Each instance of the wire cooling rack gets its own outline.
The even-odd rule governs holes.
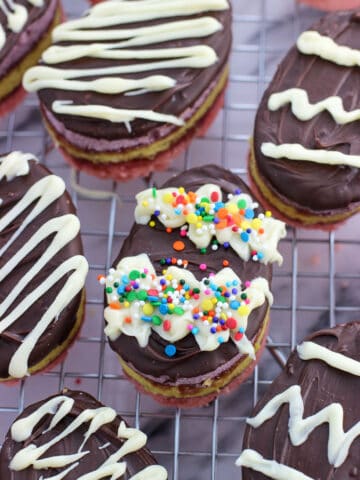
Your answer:
[[[279,61],[301,31],[306,28],[319,16],[318,12],[298,5],[292,0],[234,0],[234,39],[230,83],[224,109],[206,137],[194,141],[188,151],[174,163],[170,172],[157,174],[150,178],[122,184],[99,180],[80,174],[71,180],[71,170],[53,148],[43,129],[35,96],[31,96],[11,115],[0,122],[0,149],[4,152],[14,149],[33,152],[51,169],[66,180],[78,209],[86,255],[91,265],[87,285],[87,304],[86,319],[81,337],[70,351],[65,361],[52,372],[32,377],[13,387],[0,386],[0,443],[13,420],[25,406],[55,393],[65,386],[87,391],[118,410],[129,422],[144,430],[150,436],[149,445],[161,463],[168,468],[170,480],[210,480],[242,477],[234,463],[241,450],[245,420],[259,397],[279,372],[290,351],[309,331],[356,319],[360,307],[357,293],[360,282],[359,217],[352,219],[334,234],[289,229],[287,238],[280,246],[285,259],[282,269],[275,267],[273,286],[275,304],[272,309],[272,321],[268,348],[253,375],[239,390],[203,409],[183,410],[162,407],[147,397],[137,394],[121,373],[116,357],[106,344],[103,334],[103,293],[96,280],[97,275],[106,271],[117,254],[132,222],[134,205],[134,194],[145,187],[147,183],[161,184],[171,173],[210,162],[221,164],[246,179],[246,157],[257,104]],[[71,188],[74,181],[83,189],[103,190],[114,194],[103,200],[93,200]],[[86,7],[85,0],[63,0],[67,16],[79,16]]]

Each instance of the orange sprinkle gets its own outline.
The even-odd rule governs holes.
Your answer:
[[[175,265],[177,263],[177,259],[174,257],[172,257],[171,260],[172,265]]]
[[[188,266],[189,262],[187,260],[183,260],[183,264],[185,267]]]
[[[97,280],[99,281],[105,278],[106,277],[102,274],[100,274],[97,276]]]
[[[216,229],[222,230],[223,229],[227,228],[228,224],[227,225],[227,221],[224,220],[220,221],[220,222],[216,224]]]
[[[183,251],[185,248],[185,243],[179,240],[173,243],[173,249],[176,251]]]
[[[224,267],[228,267],[229,265],[230,264],[228,260],[223,260],[223,265]]]
[[[216,328],[217,332],[218,332],[222,331],[222,329],[220,325],[219,324]]]
[[[131,317],[127,317],[124,319],[125,323],[129,324],[133,322],[132,321]]]
[[[243,209],[239,209],[239,211],[240,215],[244,215],[245,214],[245,210]]]
[[[196,194],[194,192],[190,191],[189,193],[188,191],[188,196],[189,200],[191,203],[195,203],[196,201]]]
[[[264,229],[262,228],[261,227],[258,231],[259,234],[264,234]]]
[[[233,219],[237,226],[240,226],[244,219],[242,218],[244,217],[239,214],[233,214]]]
[[[166,231],[167,233],[171,233],[172,232],[172,228],[168,227],[167,226]]]
[[[227,217],[228,213],[227,209],[225,208],[220,208],[218,212],[217,211],[217,216],[221,219],[225,219]]]
[[[187,209],[183,209],[183,212],[182,212],[184,216],[188,215],[188,213],[189,213]]]
[[[121,308],[120,304],[117,302],[111,302],[109,305],[110,308],[116,310],[120,310]]]
[[[197,307],[193,309],[193,313],[197,314],[198,312],[199,314],[199,308]]]

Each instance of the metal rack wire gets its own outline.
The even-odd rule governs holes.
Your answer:
[[[205,409],[184,410],[160,407],[149,398],[137,394],[121,373],[116,357],[107,346],[103,335],[102,292],[95,277],[108,269],[130,227],[134,202],[134,194],[145,186],[143,180],[122,184],[95,179],[79,173],[75,180],[81,188],[104,190],[114,194],[102,200],[93,200],[73,190],[73,198],[78,207],[86,253],[90,263],[90,273],[87,286],[87,312],[85,325],[81,337],[60,366],[45,375],[35,376],[12,387],[0,386],[0,440],[4,436],[11,422],[26,405],[53,393],[64,387],[84,389],[115,408],[132,423],[150,435],[149,444],[161,463],[168,467],[169,477],[175,480],[210,480],[241,477],[240,471],[233,465],[240,452],[245,419],[261,394],[280,370],[291,349],[308,332],[322,327],[355,319],[359,308],[356,285],[360,282],[360,256],[356,254],[360,243],[357,235],[359,219],[355,217],[335,233],[289,230],[287,239],[283,242],[284,264],[281,269],[275,268],[273,286],[275,301],[272,311],[272,323],[268,348],[250,380],[234,393],[218,400]],[[146,183],[160,183],[172,173],[208,162],[219,163],[246,178],[246,154],[258,101],[278,62],[301,30],[309,26],[319,13],[298,6],[294,1],[272,0],[234,0],[234,42],[230,83],[224,110],[205,138],[195,140],[187,152],[174,163],[170,172],[160,173],[146,179]],[[36,153],[46,165],[66,180],[71,191],[71,171],[51,145],[43,129],[35,97],[30,96],[23,105],[0,123],[0,151],[19,149]],[[72,17],[81,14],[86,4],[84,0],[64,0],[65,11]]]

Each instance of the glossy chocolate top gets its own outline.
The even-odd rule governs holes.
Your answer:
[[[244,438],[243,449],[252,449],[259,453],[266,459],[275,461],[295,469],[312,479],[353,480],[360,477],[360,438],[354,439],[344,462],[336,468],[329,463],[328,456],[329,426],[325,423],[314,428],[305,442],[297,446],[293,445],[288,435],[289,412],[288,404],[284,404],[272,418],[256,428],[247,427]],[[360,392],[360,377],[343,371],[317,359],[311,360],[300,360],[299,355],[295,350],[291,355],[284,370],[273,383],[265,395],[256,406],[251,419],[273,398],[293,385],[301,386],[301,394],[304,404],[304,419],[317,413],[332,403],[337,403],[343,407],[343,431],[348,432],[360,419],[358,400]],[[360,323],[350,323],[317,332],[309,336],[306,340],[315,343],[351,359],[360,362]],[[243,480],[266,480],[267,476],[250,469],[243,468]],[[335,418],[335,414],[331,414],[332,422]],[[339,441],[339,435],[336,435],[335,441]]]
[[[113,123],[107,120],[54,113],[52,106],[55,100],[68,100],[73,102],[77,105],[100,105],[120,109],[155,111],[159,113],[179,117],[186,112],[194,110],[200,107],[196,103],[199,98],[216,81],[227,63],[231,45],[231,9],[217,11],[211,11],[193,15],[170,17],[153,20],[131,22],[119,25],[114,25],[107,30],[118,29],[134,29],[172,22],[179,22],[204,17],[211,17],[217,19],[222,25],[222,29],[210,35],[200,38],[191,38],[171,40],[164,40],[157,43],[127,48],[131,51],[160,49],[179,48],[200,45],[212,47],[218,56],[218,60],[211,66],[204,68],[165,68],[135,73],[126,73],[118,75],[104,73],[103,77],[109,78],[113,77],[127,79],[141,79],[151,75],[161,75],[170,77],[176,81],[175,86],[162,91],[144,92],[134,95],[126,93],[108,94],[89,91],[67,91],[59,89],[46,88],[38,92],[40,100],[48,112],[63,124],[64,128],[72,132],[97,139],[116,140],[127,140],[131,146],[131,141],[145,135],[149,144],[179,128],[175,125],[136,118],[131,123],[131,128],[120,121]],[[85,57],[49,66],[61,69],[82,69],[114,67],[144,63],[144,60],[127,60],[99,58],[93,58]],[[58,45],[84,45],[90,42],[68,42],[58,42]],[[80,80],[89,81],[100,78],[100,76],[90,76]],[[108,43],[120,42],[121,36],[119,40],[110,39]],[[104,41],[96,41],[99,45]]]
[[[135,338],[122,334],[116,341],[110,341],[111,346],[124,360],[147,376],[156,378],[157,382],[176,383],[178,379],[191,378],[194,382],[201,381],[200,377],[210,373],[215,376],[230,366],[229,362],[236,363],[242,355],[232,340],[224,343],[214,351],[201,351],[192,334],[175,343],[177,351],[176,357],[170,358],[164,354],[164,348],[169,343],[153,331],[148,344],[145,348],[141,348]],[[123,257],[134,256],[140,253],[146,253],[150,258],[158,274],[162,274],[163,267],[160,263],[161,258],[175,257],[189,260],[188,270],[199,280],[204,277],[204,273],[199,269],[199,265],[205,262],[207,266],[206,274],[219,272],[223,267],[223,261],[228,259],[229,265],[243,282],[262,276],[270,282],[272,274],[272,268],[270,264],[266,265],[250,260],[244,262],[232,248],[225,249],[222,245],[215,251],[208,247],[206,255],[201,254],[199,250],[187,237],[179,238],[179,229],[175,229],[170,233],[166,233],[164,226],[154,217],[156,224],[153,229],[146,225],[134,224],[115,262],[114,267]],[[211,183],[219,186],[225,198],[239,188],[245,193],[250,193],[248,188],[239,177],[220,167],[213,165],[207,165],[186,171],[170,179],[163,187],[183,187],[188,191],[194,191],[205,184]],[[251,312],[246,333],[249,339],[253,340],[263,323],[268,304],[267,302],[260,307]],[[181,253],[174,252],[173,243],[180,238],[184,242],[185,248]]]
[[[5,10],[0,7],[0,23],[1,27],[4,31],[5,41],[0,50],[0,77],[3,77],[27,55],[31,52],[44,35],[49,29],[53,21],[59,4],[58,0],[44,0],[42,5],[37,6],[34,2],[27,0],[16,0],[17,8],[21,7],[25,8],[27,12],[13,18],[14,30],[10,29],[8,25],[9,20],[5,12],[11,11],[11,8]],[[15,27],[20,30],[15,32]]]
[[[340,126],[326,110],[307,121],[298,120],[291,110],[290,105],[286,105],[276,111],[269,111],[268,101],[271,94],[280,92],[294,87],[303,89],[307,92],[310,103],[316,103],[331,96],[338,96],[342,98],[345,110],[354,110],[360,108],[360,70],[358,66],[351,67],[341,66],[314,55],[304,55],[294,46],[281,63],[273,79],[263,97],[257,114],[254,135],[255,156],[260,173],[280,197],[284,196],[284,202],[312,212],[325,214],[339,210],[348,210],[360,201],[360,172],[358,168],[347,166],[333,166],[309,162],[270,158],[263,155],[260,150],[263,142],[271,142],[277,145],[287,143],[298,143],[309,149],[322,149],[338,151],[345,154],[360,155],[359,120]],[[308,30],[315,30],[335,40],[337,44],[360,50],[360,33],[359,12],[342,12],[329,14]]]
[[[9,465],[17,453],[31,443],[37,447],[44,445],[63,433],[68,426],[82,415],[85,410],[92,411],[105,407],[88,394],[80,391],[71,391],[67,389],[57,395],[27,407],[17,420],[18,421],[41,409],[46,403],[58,397],[63,397],[62,403],[58,403],[54,409],[54,413],[42,416],[36,425],[31,436],[25,441],[14,441],[11,429],[7,435],[0,454],[0,474],[2,479],[24,480],[59,475],[64,472],[65,468],[36,469],[30,466],[24,470],[16,471],[10,469]],[[77,480],[81,476],[95,471],[123,446],[126,442],[125,436],[118,434],[119,424],[124,421],[112,409],[106,408],[106,414],[114,417],[103,423],[99,416],[100,426],[89,437],[81,450],[88,453],[80,460],[78,465],[66,475],[67,480]],[[89,419],[77,428],[58,441],[39,458],[44,461],[50,457],[76,454],[84,440],[84,435],[88,430],[90,423]],[[152,465],[156,465],[156,461],[147,448],[133,448],[133,453],[122,456],[118,463],[126,462],[126,473],[117,477],[122,480],[132,477],[138,472]],[[66,401],[73,402],[69,412],[55,427],[49,429],[50,423],[59,407],[66,406]],[[154,477],[144,475],[140,478],[150,479]],[[78,462],[69,462],[70,466]],[[161,477],[155,477],[165,479],[165,475]],[[105,477],[110,479],[110,474]],[[104,474],[100,478],[105,478]]]
[[[10,361],[28,335],[39,325],[41,319],[51,306],[71,275],[72,269],[63,274],[51,287],[49,278],[57,268],[72,257],[81,255],[83,251],[80,236],[76,232],[69,235],[74,238],[63,245],[32,278],[5,310],[3,308],[9,296],[29,274],[30,270],[36,266],[57,240],[53,240],[57,232],[49,230],[41,242],[29,240],[53,219],[76,212],[68,192],[64,191],[59,197],[54,200],[22,230],[20,234],[1,255],[0,262],[1,269],[18,255],[22,247],[28,243],[30,250],[24,257],[20,257],[12,271],[0,278],[0,306],[1,310],[0,321],[12,314],[21,301],[29,298],[33,291],[36,295],[35,301],[30,303],[23,313],[16,315],[17,319],[0,333],[0,378],[7,378]],[[81,295],[78,294],[66,304],[55,321],[50,324],[36,342],[29,359],[29,367],[36,365],[67,339],[75,323]],[[29,160],[29,174],[16,176],[9,181],[4,177],[0,182],[0,218],[3,223],[8,213],[19,207],[29,190],[51,175],[48,169],[33,160]],[[33,212],[42,195],[38,192],[30,206],[17,215],[4,230],[0,232],[0,248],[4,248],[15,232],[22,228],[29,214]],[[78,220],[72,216],[67,223],[59,228],[64,232],[77,227]],[[50,185],[47,192],[43,194],[43,203],[55,190]],[[42,283],[45,287],[37,293],[35,291]],[[63,181],[57,178],[57,185]],[[46,184],[40,184],[44,190]]]

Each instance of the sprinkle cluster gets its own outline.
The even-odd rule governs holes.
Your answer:
[[[271,212],[256,215],[255,209],[258,205],[252,202],[248,195],[242,194],[240,189],[235,190],[233,194],[228,194],[228,202],[221,201],[221,193],[214,188],[208,195],[200,196],[191,191],[187,191],[181,186],[175,191],[160,192],[153,188],[151,192],[152,198],[149,202],[147,198],[140,203],[143,208],[153,207],[152,215],[160,219],[165,225],[169,215],[162,211],[161,204],[167,209],[171,207],[173,216],[183,216],[184,224],[180,229],[180,237],[189,236],[189,225],[198,236],[208,232],[217,239],[211,241],[211,250],[217,250],[220,243],[226,249],[230,247],[230,241],[219,241],[219,234],[226,229],[237,235],[243,243],[249,243],[251,235],[256,234],[262,236],[265,232],[263,219],[271,216]],[[254,261],[261,261],[265,257],[261,251],[252,250],[251,257]],[[176,241],[173,245],[174,251],[182,251],[185,247],[184,242]],[[156,223],[152,218],[149,223],[149,227],[155,227]],[[173,228],[167,227],[166,232],[171,233]],[[201,253],[206,253],[206,248],[200,248]]]
[[[165,269],[162,276],[151,274],[147,268],[140,270],[133,270],[127,275],[121,275],[117,278],[118,272],[111,268],[108,277],[101,275],[97,278],[102,285],[106,285],[105,290],[108,296],[110,309],[120,310],[136,307],[129,316],[125,316],[125,323],[131,324],[136,319],[151,324],[168,332],[175,328],[179,317],[186,315],[187,321],[186,327],[191,334],[198,335],[201,329],[206,329],[208,335],[218,334],[217,339],[219,345],[225,341],[221,333],[230,330],[235,341],[240,341],[245,333],[244,328],[238,326],[239,322],[235,317],[247,317],[251,311],[247,290],[252,283],[246,281],[242,287],[237,280],[231,280],[220,286],[214,283],[212,274],[198,282],[199,287],[193,287],[183,278],[177,279]],[[164,352],[169,358],[177,354],[175,345],[170,344],[165,347]]]

